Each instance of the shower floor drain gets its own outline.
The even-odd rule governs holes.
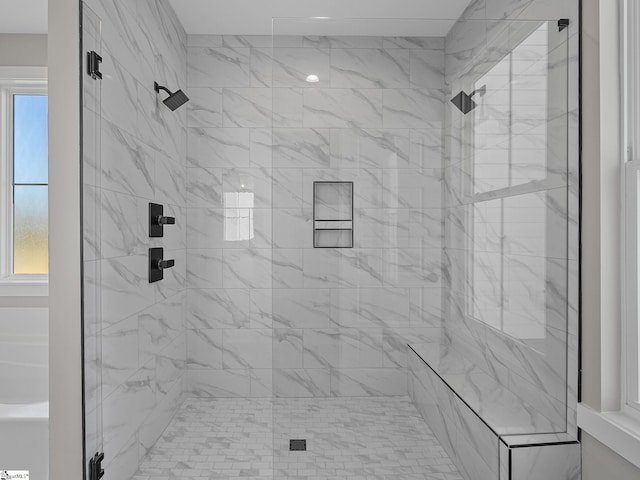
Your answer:
[[[291,439],[290,442],[290,451],[306,451],[306,439]]]

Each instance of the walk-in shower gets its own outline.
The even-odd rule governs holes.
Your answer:
[[[518,480],[520,472],[550,471],[553,479],[579,479],[579,448],[576,441],[577,211],[576,84],[577,24],[560,29],[557,20],[513,19],[513,12],[465,13],[458,19],[273,18],[271,35],[190,34],[165,1],[138,2],[124,27],[112,5],[93,0],[85,7],[84,44],[102,56],[103,80],[83,76],[85,99],[85,343],[87,460],[104,451],[105,478],[374,478],[472,480]],[[191,99],[182,110],[159,108],[150,80],[183,87]],[[148,283],[148,249],[158,249],[175,262],[160,282]],[[163,214],[176,219],[161,237],[148,237],[150,202],[163,205]],[[119,56],[122,38],[142,39]]]

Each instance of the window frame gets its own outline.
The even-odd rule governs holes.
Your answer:
[[[626,161],[623,167],[622,196],[623,214],[622,231],[622,272],[623,276],[622,301],[622,339],[621,343],[622,355],[621,410],[626,413],[640,420],[640,387],[638,377],[640,373],[639,364],[639,348],[640,344],[638,340],[639,328],[638,281],[640,270],[638,264],[640,249],[638,242],[640,238],[639,206],[640,198],[640,160],[634,158]]]
[[[0,193],[0,269],[0,296],[48,296],[48,274],[13,274],[13,136],[13,96],[17,94],[29,94],[48,95],[47,67],[0,67]]]
[[[637,83],[640,79],[640,62],[637,58],[637,49],[640,45],[640,35],[636,29],[640,24],[640,8],[635,1],[623,1],[622,22],[622,57],[621,62],[623,70],[622,111],[624,156],[621,167],[621,266],[622,285],[621,292],[621,385],[620,400],[622,412],[640,421],[640,387],[639,383],[640,369],[640,341],[638,337],[640,326],[638,295],[640,268],[638,263],[640,252],[640,216],[640,109],[640,88]]]

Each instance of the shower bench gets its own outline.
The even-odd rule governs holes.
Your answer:
[[[480,369],[456,350],[438,344],[414,344],[408,347],[409,383],[410,395],[418,410],[466,480],[580,480],[580,446],[576,439],[566,433],[530,433],[535,432],[559,432],[565,427],[556,425],[492,376]]]

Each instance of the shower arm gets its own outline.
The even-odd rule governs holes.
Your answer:
[[[471,98],[475,95],[479,93],[481,95],[479,96],[484,96],[486,93],[487,88],[486,85],[483,85],[483,86],[469,94],[469,98]]]
[[[170,95],[174,94],[167,88],[158,84],[157,82],[154,82],[154,89],[156,93],[160,93],[160,90],[162,90],[166,92]]]

